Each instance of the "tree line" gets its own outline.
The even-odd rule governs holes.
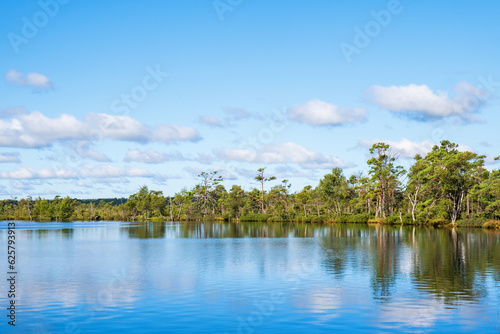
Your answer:
[[[438,225],[443,224],[498,227],[500,216],[500,170],[489,171],[484,166],[484,156],[470,151],[460,151],[457,144],[444,140],[424,156],[416,155],[410,168],[406,170],[398,164],[399,154],[384,142],[374,144],[369,150],[371,157],[367,162],[368,168],[367,176],[360,173],[347,177],[341,168],[335,168],[321,179],[316,187],[306,186],[299,192],[291,193],[289,180],[285,179],[280,182],[273,176],[267,174],[265,168],[258,168],[254,179],[260,186],[247,191],[237,184],[227,190],[222,183],[224,178],[215,171],[202,172],[198,177],[200,182],[191,189],[184,189],[172,196],[165,197],[162,191],[150,190],[145,186],[125,200],[79,200],[57,196],[53,200],[26,198],[18,201],[8,200],[0,201],[0,219],[10,219],[44,221],[101,220],[144,221],[149,220],[221,220],[258,221],[341,222],[373,222]]]

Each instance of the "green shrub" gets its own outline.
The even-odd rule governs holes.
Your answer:
[[[403,215],[402,216],[402,223],[405,224],[417,224],[418,222],[418,218],[416,217],[417,220],[414,222],[411,214],[405,214]]]
[[[313,223],[323,223],[327,222],[327,218],[323,216],[312,216],[310,222]]]
[[[388,217],[382,222],[385,224],[391,225],[396,224],[401,224],[401,221],[398,215],[393,215]]]
[[[222,218],[226,221],[230,221],[234,219],[235,217],[228,213],[224,213],[226,214],[223,214]]]
[[[247,221],[251,222],[252,221],[265,222],[269,219],[268,218],[272,217],[271,215],[259,213],[249,213],[240,217],[240,221],[244,221],[243,222]]]
[[[306,223],[310,223],[312,218],[314,217],[310,215],[309,216],[305,217],[307,216],[297,216],[292,220],[296,222]]]
[[[485,223],[487,220],[483,218],[465,218],[467,219],[463,219],[457,220],[456,224],[457,226],[468,227],[482,227]]]
[[[449,224],[450,222],[451,221],[444,219],[438,218],[436,219],[431,219],[426,221],[425,224],[425,225],[434,226],[444,226]]]
[[[489,220],[483,224],[483,228],[494,229],[499,228],[500,230],[500,220]]]
[[[366,223],[370,220],[370,215],[366,214],[345,214],[335,218],[334,221],[338,223]]]

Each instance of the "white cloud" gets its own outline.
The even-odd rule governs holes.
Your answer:
[[[472,120],[471,114],[479,109],[484,103],[487,97],[487,93],[465,82],[460,82],[455,87],[455,98],[449,97],[447,92],[439,91],[434,92],[426,85],[419,85],[411,84],[407,86],[393,86],[387,87],[372,85],[366,94],[369,101],[382,108],[397,113],[411,113],[425,117],[441,118],[451,116],[458,116],[468,120]]]
[[[99,162],[110,162],[110,161],[109,157],[94,150],[86,150],[88,151],[83,151],[81,152],[81,156]]]
[[[199,118],[201,123],[205,124],[209,126],[216,127],[221,127],[223,126],[220,120],[215,117],[211,116],[200,116]]]
[[[323,168],[328,169],[336,167],[351,167],[338,158],[326,155],[312,151],[298,144],[289,142],[271,145],[262,145],[259,150],[234,148],[227,148],[220,150],[214,150],[214,154],[219,158],[228,161],[238,161],[267,164],[282,163],[297,163],[302,167],[308,169]]]
[[[393,151],[399,153],[400,157],[409,158],[413,158],[417,154],[424,156],[430,151],[434,145],[427,141],[423,141],[419,143],[411,141],[403,137],[402,140],[398,142],[399,141],[381,140],[377,139],[371,140],[362,140],[358,142],[358,146],[361,147],[370,148],[373,144],[381,142],[389,144]]]
[[[317,99],[313,99],[305,104],[294,106],[288,110],[288,117],[296,121],[315,126],[330,125],[338,125],[347,123],[351,123],[364,120],[367,112],[362,108],[339,108],[338,106],[321,101]]]
[[[97,137],[108,138],[119,140],[144,142],[148,140],[148,129],[138,121],[128,116],[120,116],[105,114],[99,114],[91,113],[86,115],[86,124],[89,128]]]
[[[129,177],[150,177],[154,175],[150,172],[144,169],[135,167],[127,167],[125,171],[125,175]]]
[[[133,167],[127,167],[123,169],[115,166],[109,165],[94,166],[89,164],[83,164],[79,171],[62,168],[58,169],[49,168],[37,169],[30,167],[23,167],[15,171],[7,172],[0,172],[0,179],[70,179],[83,178],[106,179],[106,182],[111,182],[112,179],[121,180],[118,182],[124,182],[124,178],[129,177],[156,177],[169,178],[161,175],[156,175],[145,169]],[[87,182],[81,180],[77,182],[77,186],[88,186]]]
[[[181,153],[177,151],[168,154],[159,152],[155,150],[144,150],[136,149],[134,150],[129,150],[125,156],[124,161],[129,162],[137,162],[144,163],[157,164],[162,163],[168,161],[195,161],[204,164],[209,164],[213,162],[213,156],[209,154],[198,154],[196,157],[186,156]]]
[[[5,80],[6,82],[21,86],[31,86],[43,90],[49,90],[53,88],[53,84],[44,74],[34,73],[30,72],[26,75],[13,69],[6,73]]]
[[[81,175],[82,177],[95,178],[108,178],[131,177],[150,177],[154,175],[145,169],[135,168],[129,167],[131,168],[122,169],[112,165],[94,166],[88,164],[82,165]]]
[[[55,118],[50,118],[39,112],[33,112],[15,115],[18,117],[7,120],[0,120],[0,146],[7,147],[14,147],[33,148],[49,146],[58,141],[71,140],[97,141],[104,139],[110,139],[127,141],[146,142],[153,141],[167,143],[171,143],[179,141],[196,141],[202,139],[195,128],[170,125],[159,125],[151,129],[138,121],[128,116],[119,116],[104,114],[87,114],[83,122],[71,115],[65,114]],[[100,161],[106,161],[106,157],[100,155],[96,152],[87,152],[88,157]]]
[[[133,161],[137,162],[155,164],[164,162],[169,160],[169,155],[161,153],[154,150],[136,150],[129,150],[126,155],[125,161],[129,162]]]
[[[187,127],[171,125],[159,125],[152,131],[151,135],[151,139],[154,141],[169,143],[180,141],[190,141],[195,142],[201,140],[201,136],[199,134],[197,130],[191,127]]]
[[[14,152],[10,153],[0,153],[0,163],[19,163],[20,161],[18,152]]]
[[[87,141],[75,141],[77,142],[72,142],[68,144],[68,146],[72,152],[76,153],[79,156],[83,158],[87,158],[98,162],[109,162],[110,158],[105,155],[98,152],[90,148],[91,143]]]
[[[400,141],[382,140],[377,139],[371,140],[362,140],[358,142],[358,146],[361,147],[370,148],[373,144],[381,142],[389,144],[394,153],[398,153],[400,157],[405,158],[413,158],[416,154],[420,154],[422,157],[432,150],[435,144],[427,141],[417,142],[413,142],[403,137]],[[459,151],[468,151],[475,152],[471,147],[464,145],[459,145],[458,148]],[[439,144],[436,145],[439,146]]]
[[[56,170],[51,168],[36,169],[29,167],[23,167],[15,171],[9,172],[0,172],[0,178],[5,179],[37,179],[56,178],[60,178],[64,179],[73,178],[77,177],[77,172],[65,169],[60,169]]]
[[[79,121],[73,116],[64,114],[57,118],[49,118],[38,112],[30,112],[32,113],[20,115],[9,121],[0,120],[0,146],[9,147],[41,147],[51,145],[54,141],[74,138],[82,138],[85,134],[85,127],[83,123]]]

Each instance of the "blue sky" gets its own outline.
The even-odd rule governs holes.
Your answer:
[[[0,6],[0,198],[69,196],[78,198],[127,197],[144,185],[169,195],[199,183],[199,172],[217,170],[225,177],[224,186],[238,184],[249,190],[257,185],[253,179],[258,168],[267,166],[266,173],[290,180],[294,192],[306,185],[317,185],[321,177],[335,167],[343,167],[346,175],[367,171],[368,148],[374,142],[387,141],[400,156],[400,163],[407,167],[415,153],[423,154],[444,138],[487,156],[487,168],[498,168],[492,158],[500,154],[498,139],[500,74],[498,59],[500,34],[499,1],[318,1],[203,0],[191,1],[99,1],[58,0],[24,1],[4,0]]]

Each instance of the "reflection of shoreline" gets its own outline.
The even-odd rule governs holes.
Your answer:
[[[315,324],[323,326],[342,320],[350,308],[377,311],[368,319],[377,323],[378,328],[391,330],[409,327],[418,330],[428,330],[444,319],[449,322],[459,312],[474,309],[486,300],[496,298],[492,292],[500,275],[500,234],[482,230],[456,231],[405,226],[327,225],[272,223],[139,223],[129,224],[117,222],[113,224],[72,229],[63,224],[53,224],[53,228],[19,229],[19,241],[23,248],[21,293],[32,310],[69,309],[72,313],[81,304],[96,310],[94,296],[113,293],[113,308],[135,309],[139,301],[146,299],[218,307],[236,308],[240,314],[252,314],[255,301],[266,296],[266,289],[284,291],[284,303],[273,303],[277,315],[284,309],[290,309],[304,317],[313,317]],[[294,272],[306,262],[311,267],[295,282],[284,281],[283,273]],[[108,287],[113,273],[122,270],[127,283],[114,290]],[[473,323],[478,312],[477,308],[468,318]],[[274,320],[273,316],[265,316],[264,325]],[[5,240],[5,233],[0,229],[0,240]],[[169,312],[175,312],[175,308],[169,306]]]
[[[330,274],[342,278],[347,270],[354,268],[369,268],[372,272],[372,281],[373,297],[383,303],[389,301],[402,277],[410,280],[417,290],[428,293],[439,299],[447,306],[476,301],[486,295],[486,288],[483,278],[490,272],[500,274],[500,241],[497,235],[481,231],[459,232],[443,229],[430,229],[410,227],[394,227],[374,226],[367,230],[359,229],[355,232],[340,227],[336,228],[332,227],[327,235],[322,235],[321,244],[323,248],[329,251],[325,256],[323,265]],[[355,257],[361,253],[365,255],[360,258]]]

